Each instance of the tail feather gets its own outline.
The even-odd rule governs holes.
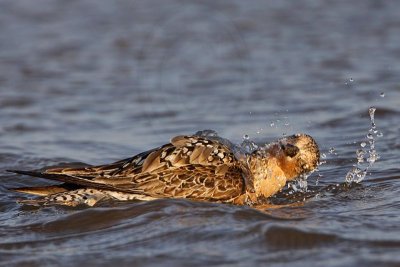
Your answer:
[[[83,178],[69,175],[49,173],[37,171],[33,171],[11,170],[7,170],[8,172],[42,178],[62,182],[81,187],[87,187],[97,189],[99,189],[129,193],[147,195],[146,193],[140,190],[133,188],[114,187],[113,185],[106,184],[103,182],[98,182]],[[25,190],[24,191],[28,190],[24,188],[19,191]],[[14,190],[16,189],[11,189]]]
[[[24,193],[34,195],[43,196],[47,196],[53,194],[64,192],[71,190],[76,189],[76,186],[68,185],[62,185],[58,186],[53,186],[33,187],[28,187],[12,188],[9,190],[15,191],[20,193]]]

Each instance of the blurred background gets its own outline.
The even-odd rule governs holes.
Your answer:
[[[55,264],[73,255],[78,262],[100,265],[112,263],[129,264],[141,259],[143,264],[225,264],[234,265],[273,262],[304,266],[305,262],[324,262],[324,266],[353,265],[396,266],[399,262],[400,234],[398,209],[400,205],[399,161],[400,67],[400,2],[393,0],[322,1],[312,0],[290,1],[245,1],[119,0],[115,1],[95,0],[1,0],[0,5],[0,126],[1,218],[4,231],[0,251],[9,264]],[[317,139],[326,162],[309,180],[313,185],[318,178],[321,186],[344,182],[345,175],[357,161],[356,152],[371,127],[367,108],[376,107],[376,147],[380,158],[371,170],[360,190],[311,201],[301,210],[283,209],[274,217],[237,207],[224,208],[180,201],[130,204],[120,207],[124,212],[114,214],[116,221],[107,221],[109,208],[81,210],[46,208],[32,213],[14,203],[21,196],[7,191],[8,187],[47,183],[5,173],[4,169],[31,169],[72,161],[100,164],[124,158],[165,143],[175,135],[192,133],[204,129],[214,129],[222,136],[240,144],[245,134],[257,142],[265,142],[296,132],[308,133]],[[119,223],[123,226],[120,230],[142,241],[117,238],[119,230],[103,230]],[[205,219],[223,223],[228,228],[206,228]],[[192,218],[189,222],[170,215],[172,209]],[[147,221],[140,216],[153,216],[155,211],[163,222]],[[186,222],[181,229],[168,229],[180,219]],[[81,221],[70,231],[64,232],[74,220]],[[307,226],[312,236],[297,231]],[[288,214],[301,221],[295,227]],[[98,225],[91,220],[95,211],[98,215]],[[302,244],[284,240],[312,240]],[[316,244],[322,244],[332,249],[317,249]],[[145,222],[147,228],[140,228],[137,221]],[[69,250],[71,254],[60,254],[60,249]],[[204,236],[202,244],[192,241]],[[177,251],[185,251],[185,256],[176,256]],[[171,235],[163,240],[164,230]],[[148,238],[147,231],[154,233],[153,238]],[[110,256],[98,256],[109,250]],[[75,235],[86,240],[79,243]],[[363,248],[355,253],[353,246]],[[329,227],[324,218],[331,218]],[[282,230],[271,230],[272,225]]]
[[[1,1],[0,25],[0,69],[1,133],[11,152],[24,147],[27,152],[50,157],[69,157],[97,162],[140,151],[165,142],[173,135],[193,132],[205,128],[215,129],[227,138],[240,140],[244,133],[253,138],[277,137],[285,133],[301,131],[317,135],[333,135],[331,129],[321,132],[320,122],[326,123],[329,119],[346,118],[355,126],[366,127],[354,112],[365,113],[369,105],[399,105],[398,60],[400,55],[398,5],[396,1],[355,1],[350,6],[341,1],[297,1],[293,3],[285,1],[235,1],[204,1],[200,3],[183,1],[34,1],[22,1]],[[381,99],[380,92],[385,92],[388,97]],[[347,133],[360,135],[364,132]]]

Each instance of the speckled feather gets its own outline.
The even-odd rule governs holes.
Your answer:
[[[122,200],[148,200],[160,198],[184,198],[207,201],[240,204],[256,202],[258,198],[264,198],[273,195],[285,185],[287,180],[291,180],[299,175],[314,170],[319,160],[318,146],[310,136],[299,134],[278,141],[250,154],[242,155],[238,158],[227,140],[217,137],[203,136],[195,135],[174,137],[168,144],[139,154],[133,157],[105,165],[76,168],[51,168],[42,172],[22,171],[12,171],[18,173],[59,181],[65,183],[58,186],[14,189],[15,191],[37,195],[46,196],[35,202],[48,204],[55,203],[74,206],[80,204],[93,205],[100,200],[107,198]],[[28,204],[36,201],[28,200]]]
[[[245,192],[245,184],[242,170],[244,166],[237,160],[232,152],[227,146],[217,141],[193,135],[194,136],[178,136],[173,138],[170,143],[158,148],[141,153],[133,157],[107,165],[93,166],[81,168],[57,168],[49,169],[41,173],[22,173],[89,187],[93,189],[121,192],[134,195],[139,199],[148,198],[188,198],[200,200],[230,202]],[[74,191],[60,192],[53,200],[60,202],[75,201],[83,194]],[[86,196],[83,202],[87,203]]]

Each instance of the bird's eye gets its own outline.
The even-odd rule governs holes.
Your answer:
[[[282,148],[286,156],[293,157],[297,155],[299,151],[299,148],[297,146],[289,144],[287,144]]]

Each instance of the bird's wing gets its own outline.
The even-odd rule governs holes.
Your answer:
[[[129,158],[125,159],[109,164],[95,166],[77,167],[62,167],[50,168],[46,169],[43,173],[50,174],[62,174],[64,175],[78,177],[91,180],[97,177],[115,177],[120,176],[133,175],[141,172],[142,167],[143,163],[150,154],[155,151],[163,148],[161,147],[146,151]]]
[[[183,197],[203,199],[209,198],[224,199],[229,196],[240,195],[244,189],[244,180],[242,176],[242,168],[232,152],[227,146],[216,140],[212,140],[199,136],[193,135],[191,136],[179,136],[172,138],[171,143],[155,149],[147,151],[130,158],[107,165],[93,166],[81,168],[57,168],[49,169],[41,173],[24,173],[26,174],[88,187],[137,193],[161,197]]]
[[[149,173],[147,172],[137,175],[131,183],[120,184],[116,187],[123,188],[133,188],[137,191],[141,191],[145,194],[150,194],[154,197],[188,198],[202,200],[224,201],[228,202],[244,193],[245,190],[243,177],[240,169],[235,167],[231,168],[221,165],[223,167],[208,166],[195,164],[178,167],[172,170],[163,170]]]

